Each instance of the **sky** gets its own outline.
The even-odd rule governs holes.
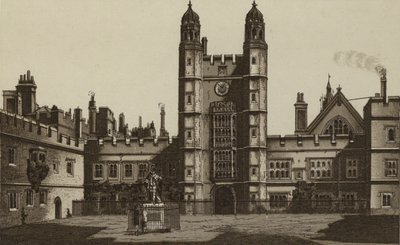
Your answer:
[[[116,116],[123,111],[130,127],[138,126],[138,117],[142,114],[144,122],[154,121],[158,130],[160,120],[158,104],[162,101],[166,106],[166,126],[172,136],[178,133],[178,53],[180,20],[187,8],[188,1],[174,0],[0,0],[0,90],[14,89],[20,75],[30,69],[37,85],[37,101],[39,105],[55,105],[66,110],[80,106],[86,116],[90,90],[95,92],[97,105],[110,107]],[[344,94],[348,99],[371,96],[380,91],[379,76],[370,69],[364,69],[368,60],[387,67],[388,95],[400,95],[400,27],[400,0],[257,0],[258,8],[263,13],[266,26],[266,40],[269,46],[268,55],[268,111],[269,117],[268,134],[292,134],[294,130],[294,105],[297,92],[303,92],[308,106],[308,122],[312,121],[320,110],[320,96],[324,94],[329,72],[334,90],[340,85]],[[200,16],[201,36],[208,36],[208,54],[242,54],[245,16],[251,8],[252,0],[192,0],[193,8]],[[351,101],[361,115],[363,107],[367,100]],[[341,56],[341,60],[335,59],[335,54]]]

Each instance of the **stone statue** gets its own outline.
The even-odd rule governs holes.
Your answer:
[[[149,194],[149,199],[154,203],[161,203],[161,200],[159,186],[160,181],[161,183],[162,177],[156,174],[154,170],[151,170],[147,176],[144,182],[146,186],[148,194]]]

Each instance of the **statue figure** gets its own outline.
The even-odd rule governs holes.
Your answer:
[[[159,183],[161,182],[162,178],[161,176],[157,175],[153,169],[152,169],[147,176],[144,182],[146,186],[148,194],[149,194],[149,199],[154,203],[161,203],[160,190]]]

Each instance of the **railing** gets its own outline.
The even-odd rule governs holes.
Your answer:
[[[179,203],[180,207],[180,214],[241,214],[276,213],[364,213],[368,211],[368,200],[352,200],[351,202],[348,200],[304,200],[300,202],[291,200],[283,200],[281,201],[239,201],[233,202],[229,205],[222,207],[212,201],[197,201],[183,202]]]
[[[152,230],[158,230],[155,228],[159,227],[166,230],[176,229],[180,229],[180,218],[179,205],[178,203],[168,202],[164,203],[162,206],[141,204],[125,201],[110,201],[100,200],[102,201],[90,200],[87,201],[83,200],[73,200],[72,215],[75,216],[100,215],[126,215],[135,211],[139,204],[141,210],[146,209],[147,215],[147,223],[148,227],[145,229]],[[147,206],[144,209],[143,206]],[[134,217],[138,217],[136,216],[133,214]]]
[[[304,200],[300,201],[288,200],[260,201],[236,201],[222,207],[213,201],[185,201],[177,203],[173,202],[165,202],[165,222],[169,223],[173,226],[179,219],[179,214],[246,214],[269,213],[366,213],[368,210],[368,200],[361,199],[355,200],[313,200]],[[124,215],[128,214],[128,210],[132,209],[136,203],[121,201],[86,201],[73,201],[72,215],[76,216],[97,215]],[[149,215],[150,219],[152,214]]]

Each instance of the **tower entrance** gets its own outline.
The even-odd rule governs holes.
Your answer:
[[[215,214],[234,214],[235,212],[235,200],[236,202],[234,195],[232,191],[229,187],[220,187],[215,191],[214,196]]]

